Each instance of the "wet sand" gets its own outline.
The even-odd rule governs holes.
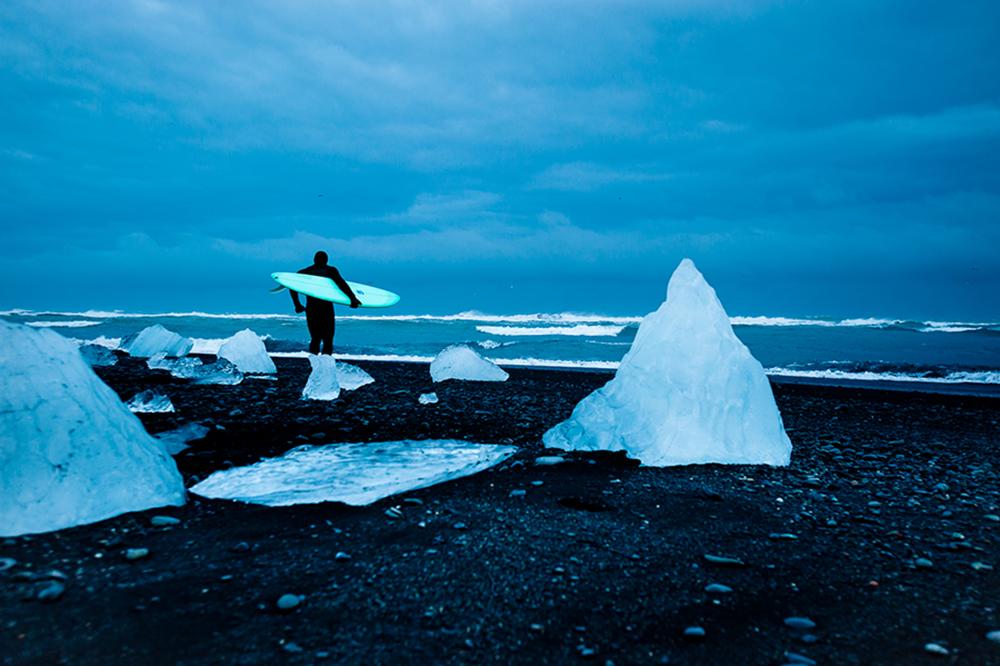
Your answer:
[[[542,433],[568,415],[578,400],[608,380],[608,374],[512,369],[506,383],[431,382],[425,365],[359,362],[377,381],[327,404],[299,400],[309,367],[303,359],[278,359],[278,381],[248,380],[237,386],[194,386],[127,358],[98,372],[125,400],[154,385],[168,393],[178,413],[141,416],[152,433],[199,420],[214,430],[175,458],[188,486],[218,469],[255,462],[301,444],[439,438],[517,445],[521,452],[491,471],[358,508],[335,504],[270,508],[192,497],[187,506],[136,513],[57,533],[0,540],[0,557],[16,561],[0,575],[0,660],[4,663],[563,663],[780,664],[801,655],[826,664],[1000,663],[1000,645],[985,639],[1000,623],[1000,547],[1000,399],[782,384],[774,390],[795,449],[789,468],[712,465],[653,470],[612,455],[568,455],[565,464],[536,467]],[[66,588],[60,599],[44,602],[36,595],[55,579]],[[284,594],[301,595],[300,605],[283,611],[275,603]],[[180,524],[159,527],[150,524],[152,516],[174,516]],[[418,394],[434,390],[441,402],[419,406]],[[147,548],[148,556],[129,561],[125,550]],[[927,642],[946,648],[947,657],[926,651]],[[737,559],[739,564],[711,562],[706,555]],[[726,585],[729,593],[705,591],[710,584]],[[704,629],[704,637],[683,635],[692,626]],[[810,620],[800,628],[786,626],[795,617]]]

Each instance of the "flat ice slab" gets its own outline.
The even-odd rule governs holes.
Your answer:
[[[167,505],[183,505],[186,491],[176,465],[119,399],[117,395],[97,377],[81,355],[76,344],[47,329],[35,329],[0,321],[0,537],[50,531],[98,521],[124,513]]]
[[[126,338],[121,345],[121,349],[133,357],[143,357],[147,358],[160,354],[172,357],[182,357],[189,353],[193,345],[193,340],[171,331],[161,325],[156,324]]]
[[[466,345],[453,345],[441,351],[432,361],[430,365],[430,373],[433,381],[438,382],[450,379],[482,381],[505,381],[509,376],[507,372]]]
[[[545,447],[569,450],[621,450],[646,465],[657,466],[710,463],[788,465],[792,448],[763,368],[736,335],[717,296],[690,259],[683,260],[670,279],[665,304],[643,319],[631,348],[622,361],[613,380],[578,403],[569,419],[548,431],[543,438]]]
[[[250,329],[243,329],[224,342],[217,353],[218,358],[229,360],[240,372],[248,374],[273,374],[277,372],[275,364],[267,353],[263,339]]]
[[[191,422],[172,430],[160,433],[155,436],[156,439],[167,453],[172,456],[177,454],[188,448],[190,442],[201,439],[207,436],[210,431],[208,427],[196,422]]]
[[[228,499],[273,506],[335,501],[357,506],[366,505],[389,496],[434,485],[480,472],[499,463],[513,454],[517,447],[474,443],[455,440],[405,440],[389,442],[338,444],[298,447],[279,457],[265,460],[252,465],[216,472],[190,489],[194,493],[208,498]]]

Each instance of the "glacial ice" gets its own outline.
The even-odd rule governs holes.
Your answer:
[[[430,374],[434,382],[441,382],[449,379],[487,381],[504,381],[509,377],[508,373],[491,361],[483,357],[466,345],[453,345],[441,351],[432,361],[430,365]]]
[[[567,420],[548,431],[542,439],[546,447],[567,450],[621,450],[646,465],[659,466],[707,463],[788,465],[792,448],[763,368],[736,335],[717,296],[690,259],[681,262],[669,282],[666,302],[643,319],[632,345],[612,380],[582,400]]]
[[[197,422],[191,422],[172,430],[156,434],[155,438],[167,453],[172,456],[177,454],[186,449],[191,441],[202,439],[210,432],[209,428]]]
[[[79,349],[81,354],[86,362],[92,367],[107,366],[112,366],[116,364],[118,360],[117,356],[110,350],[105,347],[94,344],[83,344]]]
[[[168,413],[176,411],[168,396],[158,391],[150,390],[144,390],[133,397],[127,404],[128,409],[134,413]]]
[[[366,505],[389,496],[434,485],[476,473],[498,464],[516,451],[516,447],[473,443],[455,440],[402,441],[305,446],[294,449],[279,457],[265,460],[252,465],[215,472],[192,488],[192,492],[205,497],[240,501],[273,506],[335,501],[357,506]]]
[[[124,513],[167,505],[182,505],[185,500],[184,484],[173,461],[147,433],[139,421],[83,360],[75,344],[48,329],[36,329],[0,321],[0,537],[49,531],[98,521]]]
[[[168,370],[173,377],[185,379],[191,379],[196,384],[206,384],[233,385],[241,383],[244,378],[243,374],[229,361],[225,359],[220,359],[210,364],[205,364],[197,357],[165,358],[163,354],[157,354],[147,360],[147,366],[151,369],[159,369]]]
[[[265,347],[263,339],[250,329],[244,329],[223,342],[217,354],[218,358],[227,360],[234,364],[239,371],[246,374],[273,374],[277,372],[274,362],[268,354]]]
[[[436,393],[432,392],[430,393],[421,394],[418,399],[419,404],[423,405],[434,404],[438,402],[438,397]]]
[[[374,382],[374,378],[368,373],[359,367],[342,362],[336,362],[336,369],[337,377],[341,390],[347,391],[353,390]]]
[[[341,388],[339,382],[337,370],[337,363],[331,355],[310,355],[309,359],[312,369],[302,393],[302,399],[321,400],[326,401],[333,400],[339,397]]]
[[[147,358],[160,354],[170,357],[181,357],[187,355],[194,344],[191,338],[183,337],[167,329],[160,324],[156,324],[125,338],[122,343],[121,349],[132,356]]]

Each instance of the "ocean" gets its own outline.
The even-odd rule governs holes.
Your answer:
[[[874,318],[842,319],[739,316],[730,318],[736,332],[772,377],[828,383],[876,383],[894,388],[940,389],[965,387],[974,392],[1000,393],[1000,322],[914,321]],[[335,345],[338,356],[350,360],[386,360],[428,362],[448,344],[466,343],[501,365],[613,370],[627,351],[642,318],[569,313],[497,315],[469,311],[450,315],[415,315],[367,314],[339,307]],[[10,310],[0,313],[4,319],[38,327],[50,327],[68,338],[115,348],[123,338],[155,323],[195,339],[194,353],[214,353],[224,339],[246,327],[261,335],[274,356],[304,355],[309,341],[303,314],[219,314],[195,312],[137,313],[97,311],[69,312]]]

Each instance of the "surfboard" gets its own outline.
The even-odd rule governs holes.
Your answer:
[[[277,283],[283,287],[307,296],[349,306],[351,300],[342,292],[330,278],[290,272],[275,272],[270,275]],[[397,294],[383,289],[364,284],[346,281],[361,302],[361,307],[370,308],[383,308],[395,305],[401,299]]]

